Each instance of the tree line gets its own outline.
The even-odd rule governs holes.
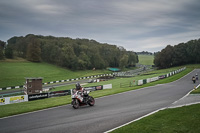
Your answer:
[[[119,47],[115,45],[110,45],[105,43],[103,44],[98,42],[94,40],[84,39],[74,39],[67,37],[61,37],[45,36],[29,34],[24,37],[23,36],[19,37],[11,37],[7,42],[6,46],[4,42],[0,47],[0,59],[3,59],[4,57],[8,58],[21,57],[33,62],[39,62],[43,61],[49,63],[75,70],[80,70],[96,68],[97,69],[103,69],[107,67],[116,67],[121,68],[133,66],[138,62],[138,57],[136,53],[132,51],[127,51],[123,47]]]
[[[178,66],[188,64],[196,64],[200,63],[200,39],[196,39],[198,40],[193,40],[189,41],[186,43],[181,43],[177,45],[174,46],[168,45],[163,49],[155,54],[154,63],[157,67],[162,68],[168,68],[174,66]]]
[[[146,51],[141,51],[143,52],[137,52],[138,55],[153,55],[154,53]]]

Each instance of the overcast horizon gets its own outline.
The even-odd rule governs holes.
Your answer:
[[[142,0],[138,1],[134,0],[100,0],[102,1],[94,0],[56,0],[58,1],[50,0],[41,0],[43,1],[35,0],[2,0],[0,3],[0,40],[5,41],[15,36],[24,36],[28,34],[31,34],[47,36],[49,35],[57,37],[83,38],[96,40],[101,43],[106,43],[124,47],[125,49],[137,52],[145,51],[154,52],[160,51],[168,45],[176,45],[180,43],[200,38],[200,0],[175,0],[177,1],[169,0],[170,1],[162,0]]]

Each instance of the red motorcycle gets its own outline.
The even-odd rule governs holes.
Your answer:
[[[71,103],[74,109],[77,109],[81,106],[87,105],[92,106],[94,106],[95,102],[95,99],[91,96],[89,96],[90,91],[84,91],[83,93],[80,91],[75,90],[77,89],[73,89],[71,93],[72,102]]]

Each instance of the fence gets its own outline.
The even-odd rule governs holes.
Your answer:
[[[186,67],[179,69],[169,73],[165,75],[162,75],[150,78],[138,80],[139,81],[135,81],[135,83],[131,81],[127,82],[120,83],[120,88],[131,87],[138,85],[141,85],[156,81],[160,79],[166,78],[174,75],[186,69]]]
[[[162,75],[155,77],[144,79],[138,80],[138,85],[142,85],[148,83],[156,81],[160,79],[163,79],[174,75],[186,69],[186,67],[179,69],[169,73],[165,75]]]
[[[24,95],[9,97],[0,98],[0,105],[2,105],[16,103],[24,102],[29,101],[41,99],[54,97],[56,96],[71,95],[71,90],[60,90],[62,91],[57,91],[46,93],[35,94],[29,95]],[[105,89],[110,89],[112,88],[112,84],[108,84],[106,85],[102,85],[89,87],[85,87],[86,90],[95,91]]]

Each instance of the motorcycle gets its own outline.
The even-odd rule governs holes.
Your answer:
[[[193,75],[192,80],[194,84],[196,81],[196,79]]]
[[[75,89],[74,88],[71,92],[72,103],[71,101],[71,103],[73,108],[76,109],[77,109],[81,106],[87,105],[92,106],[94,106],[95,102],[95,99],[91,96],[89,96],[90,91],[84,91],[82,95],[82,92],[78,91]]]

